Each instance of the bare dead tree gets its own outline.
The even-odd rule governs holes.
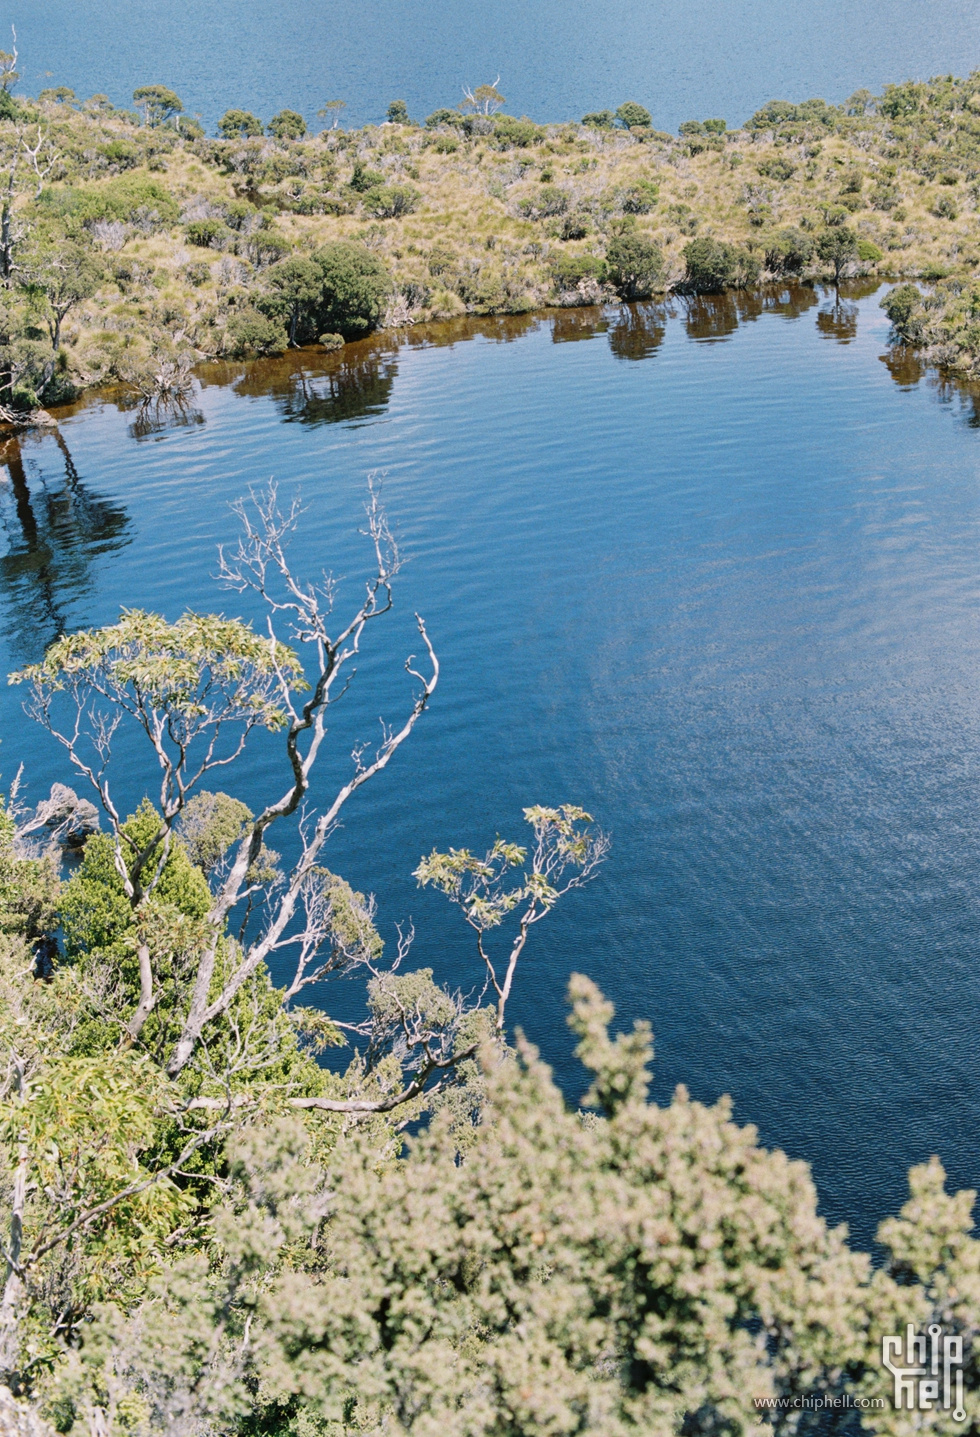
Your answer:
[[[473,89],[463,86],[463,92],[465,99],[465,105],[473,110],[477,114],[489,116],[499,111],[506,102],[505,98],[496,88],[500,80],[499,74],[491,84],[482,84]]]
[[[290,994],[361,956],[356,939],[340,939],[336,886],[327,893],[320,856],[343,807],[356,791],[385,769],[424,712],[439,680],[439,663],[422,618],[415,616],[426,657],[426,673],[409,656],[404,667],[418,687],[408,713],[397,727],[382,725],[382,739],[374,750],[354,749],[352,774],[322,806],[309,802],[311,777],[327,736],[327,712],[346,694],[367,628],[392,609],[392,584],[402,562],[373,482],[365,513],[375,566],[360,602],[346,620],[334,625],[335,584],[326,573],[317,584],[302,582],[293,572],[286,549],[301,512],[297,502],[281,512],[275,486],[234,506],[244,533],[233,552],[221,551],[219,577],[228,589],[258,596],[267,610],[267,634],[261,637],[239,621],[187,614],[173,626],[153,615],[125,610],[117,626],[67,636],[52,646],[43,662],[11,677],[31,684],[28,711],[63,745],[73,766],[94,788],[113,835],[117,871],[135,914],[153,898],[172,847],[174,828],[189,798],[207,775],[236,761],[256,726],[282,731],[288,783],[248,825],[216,888],[180,1034],[165,1066],[174,1078],[185,1068],[208,1026],[228,1013],[245,983],[274,955],[293,948],[299,956]],[[133,837],[113,797],[109,768],[115,734],[123,720],[134,722],[149,742],[159,769],[159,824],[145,843]],[[268,889],[256,878],[271,825],[294,817],[301,853],[287,877]],[[232,912],[262,893],[264,919],[255,938],[230,946],[233,959],[217,993],[213,992],[216,959]],[[148,935],[139,944],[140,1001],[127,1026],[134,1042],[154,1005],[157,985]]]

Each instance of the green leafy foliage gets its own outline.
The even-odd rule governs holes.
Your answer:
[[[60,888],[56,865],[51,857],[39,859],[23,857],[18,851],[14,818],[0,799],[0,933],[7,935],[20,935],[30,941],[52,931],[55,925]]]
[[[629,301],[647,297],[655,291],[661,280],[663,272],[663,254],[659,245],[637,234],[628,232],[611,240],[607,246],[606,259],[609,280],[622,298]]]
[[[649,112],[644,106],[632,101],[619,105],[615,113],[616,122],[623,128],[628,129],[635,127],[649,127],[653,121]]]
[[[914,284],[902,284],[891,289],[880,302],[880,306],[885,312],[901,342],[909,344],[918,344],[923,339],[923,296]]]
[[[684,248],[683,254],[686,266],[686,284],[694,291],[700,293],[717,293],[729,288],[744,288],[754,282],[758,275],[759,263],[753,256],[735,246],[705,237],[692,240]]]
[[[414,212],[418,207],[422,197],[418,189],[410,185],[394,184],[378,186],[370,189],[364,194],[363,204],[366,210],[377,218],[397,218]]]
[[[147,175],[133,173],[114,177],[98,185],[58,185],[44,188],[36,204],[40,217],[59,221],[72,231],[100,220],[113,220],[132,222],[143,217],[149,225],[174,224],[179,216],[179,209],[174,199],[160,182]]]
[[[133,92],[133,100],[142,112],[146,124],[153,126],[163,125],[181,113],[184,107],[181,101],[174,91],[162,85],[152,84],[139,87]]]
[[[552,263],[552,272],[556,289],[560,292],[573,291],[582,281],[593,280],[600,283],[606,278],[606,262],[598,257],[587,254],[566,254],[557,255]]]
[[[765,264],[767,269],[778,274],[799,274],[812,260],[815,249],[815,244],[812,238],[803,231],[795,228],[786,228],[769,237],[765,243]]]
[[[822,261],[832,267],[835,283],[839,282],[848,266],[856,262],[859,257],[857,237],[851,229],[844,225],[836,225],[827,228],[819,237],[817,247],[817,254]]]
[[[218,131],[226,139],[257,137],[263,134],[263,126],[261,120],[253,114],[245,110],[232,108],[226,111],[218,122]]]
[[[272,117],[267,127],[267,131],[269,135],[280,140],[299,140],[308,132],[304,118],[297,112],[285,108]]]
[[[526,117],[517,118],[499,113],[493,117],[493,137],[496,147],[501,149],[516,148],[525,148],[543,141],[545,134],[544,130]]]
[[[588,979],[573,977],[571,1022],[591,1084],[584,1100],[597,1116],[568,1109],[548,1070],[528,1043],[509,1055],[485,1045],[480,1057],[481,1111],[461,1154],[457,1113],[447,1106],[409,1145],[403,1160],[381,1165],[369,1134],[355,1129],[319,1163],[301,1126],[282,1121],[243,1132],[229,1147],[231,1190],[215,1212],[221,1279],[198,1260],[161,1274],[138,1313],[104,1307],[81,1351],[72,1388],[82,1418],[111,1371],[145,1401],[149,1431],[166,1431],[180,1413],[231,1431],[241,1419],[246,1390],[258,1394],[248,1431],[494,1434],[505,1430],[581,1437],[705,1430],[741,1433],[759,1426],[758,1399],[870,1398],[867,1426],[889,1433],[902,1430],[882,1400],[879,1334],[931,1313],[966,1329],[978,1298],[976,1240],[969,1236],[971,1194],[946,1197],[938,1164],[912,1171],[913,1202],[880,1233],[890,1253],[889,1268],[871,1277],[870,1263],[820,1218],[808,1168],[758,1146],[754,1129],[735,1126],[727,1101],[705,1108],[680,1089],[666,1108],[648,1102],[650,1035],[646,1024],[612,1037],[612,1008]]]

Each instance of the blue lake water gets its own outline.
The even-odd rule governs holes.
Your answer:
[[[228,503],[271,475],[308,505],[294,555],[306,572],[331,568],[352,596],[368,558],[357,530],[368,472],[386,470],[385,498],[411,560],[398,580],[396,611],[369,649],[340,715],[321,785],[346,774],[351,744],[404,712],[415,609],[425,615],[444,667],[434,704],[387,774],[355,798],[329,848],[329,864],[378,896],[384,934],[411,914],[419,931],[413,959],[466,986],[478,978],[466,932],[441,897],[416,890],[410,871],[431,845],[481,847],[521,831],[524,804],[582,803],[613,836],[612,856],[598,880],[538,927],[520,972],[510,1017],[538,1043],[573,1097],[582,1090],[564,1023],[564,987],[571,970],[589,972],[617,1003],[620,1021],[649,1016],[657,1032],[656,1097],[683,1081],[703,1100],[732,1093],[737,1117],[815,1167],[825,1211],[868,1242],[878,1219],[901,1203],[907,1166],[939,1152],[958,1186],[980,1181],[978,1031],[980,1007],[980,441],[973,403],[889,356],[878,300],[803,291],[759,297],[458,323],[352,346],[334,361],[300,353],[278,361],[210,368],[183,424],[166,426],[100,401],[65,415],[59,429],[0,452],[0,658],[6,670],[36,655],[59,629],[112,620],[121,605],[255,612],[213,584],[216,546],[235,532]],[[21,690],[0,689],[0,761],[6,782],[23,760],[34,800],[67,773],[53,744],[20,714]],[[255,804],[279,789],[271,746],[261,744],[232,787]],[[153,780],[124,743],[117,755],[125,798],[134,805]],[[324,1002],[349,1005],[353,990],[340,984]]]
[[[683,119],[721,116],[738,125],[767,99],[818,96],[839,103],[858,87],[951,71],[964,74],[980,65],[980,0],[813,0],[804,8],[794,0],[526,0],[424,0],[115,0],[4,0],[0,8],[0,45],[14,22],[20,44],[24,92],[35,94],[46,85],[68,84],[82,97],[102,91],[124,106],[136,85],[159,81],[175,87],[190,112],[198,112],[210,129],[228,106],[246,106],[266,118],[285,105],[302,111],[310,122],[326,100],[344,99],[350,124],[382,120],[387,103],[398,96],[420,117],[461,99],[461,85],[476,85],[499,74],[510,112],[547,120],[568,119],[633,98],[649,106],[657,126],[673,131]]]

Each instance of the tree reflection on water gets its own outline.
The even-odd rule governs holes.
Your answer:
[[[60,430],[12,435],[0,441],[0,463],[6,471],[5,484],[0,476],[0,527],[6,542],[6,552],[0,559],[0,581],[6,601],[3,607],[5,637],[16,660],[39,658],[49,643],[78,621],[71,611],[89,593],[96,559],[131,542],[130,519],[125,509],[92,491],[81,478]]]

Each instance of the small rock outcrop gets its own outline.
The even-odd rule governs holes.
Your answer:
[[[39,804],[31,818],[18,828],[18,837],[23,838],[46,829],[52,840],[68,848],[80,848],[89,836],[100,829],[99,813],[94,804],[80,797],[70,788],[64,784],[56,783],[52,785],[49,798]]]

